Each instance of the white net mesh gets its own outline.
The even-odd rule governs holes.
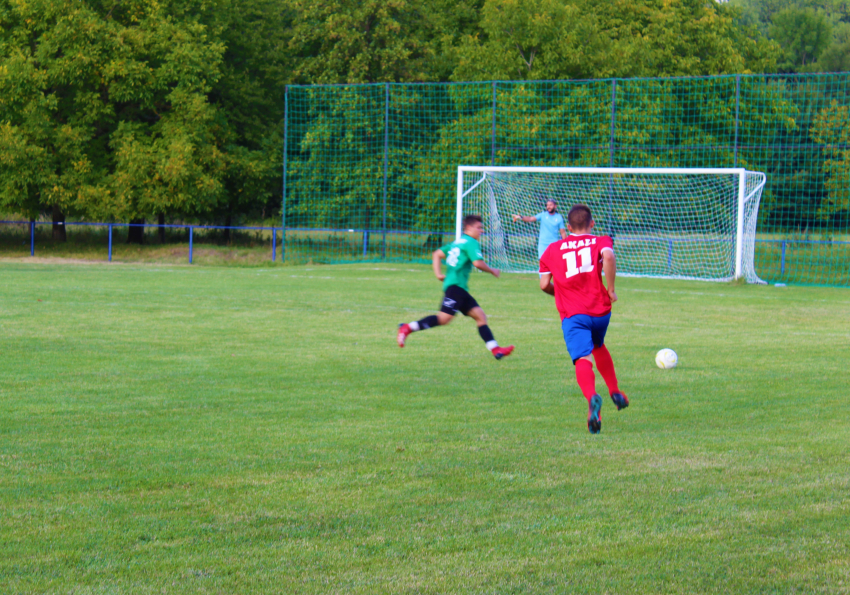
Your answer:
[[[590,206],[595,224],[594,233],[614,238],[618,273],[637,276],[725,281],[735,278],[738,232],[739,174],[729,170],[713,172],[633,172],[623,169],[600,172],[579,170],[525,171],[515,167],[512,171],[463,171],[462,213],[483,216],[485,230],[481,243],[490,264],[509,272],[537,272],[539,224],[512,221],[512,214],[533,215],[544,211],[547,200],[555,200],[564,218],[572,205],[582,203]],[[760,283],[753,267],[755,228],[759,202],[765,179],[762,173],[746,172],[742,242],[742,274],[748,282]]]

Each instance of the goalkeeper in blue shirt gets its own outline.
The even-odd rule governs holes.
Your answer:
[[[543,254],[551,243],[567,238],[568,234],[566,228],[563,216],[557,212],[557,205],[555,201],[550,199],[546,203],[546,210],[533,216],[524,216],[517,214],[512,215],[514,222],[521,220],[525,222],[531,223],[536,221],[540,223],[540,228],[538,242],[538,258],[541,258]]]

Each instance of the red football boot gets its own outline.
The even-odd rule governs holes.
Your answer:
[[[398,346],[402,348],[404,347],[407,336],[413,332],[408,324],[400,324],[397,337]]]
[[[506,347],[496,347],[491,350],[492,353],[497,360],[500,360],[502,357],[510,355],[514,351],[514,347],[515,346],[511,345]]]

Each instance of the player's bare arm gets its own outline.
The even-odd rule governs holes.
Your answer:
[[[566,240],[567,239],[569,234],[565,228],[560,228],[560,233],[562,240]]]
[[[607,291],[612,303],[617,301],[617,295],[615,291],[616,261],[613,251],[607,249],[602,251],[603,268],[606,284]]]
[[[541,273],[540,276],[540,287],[543,292],[549,295],[554,296],[555,292],[554,286],[551,281],[553,276],[549,273]]]
[[[536,217],[532,216],[522,216],[518,214],[513,214],[512,217],[514,222],[521,220],[521,221],[529,223],[532,223],[537,221]]]
[[[432,253],[432,265],[434,273],[436,277],[439,281],[443,281],[445,279],[445,275],[442,273],[441,266],[441,262],[446,256],[444,252],[440,248]]]
[[[492,274],[494,277],[499,278],[500,276],[500,270],[498,269],[489,267],[484,260],[477,260],[472,263],[475,267],[483,272]]]

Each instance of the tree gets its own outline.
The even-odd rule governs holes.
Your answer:
[[[83,5],[65,6],[61,3],[37,0],[27,4],[4,1],[0,6],[0,117],[3,126],[0,135],[0,185],[4,190],[1,200],[4,207],[20,211],[30,217],[36,217],[41,211],[52,210],[55,221],[63,221],[65,212],[78,208],[80,200],[103,193],[105,168],[103,127],[113,114],[104,97],[103,69],[112,38],[109,25]]]
[[[184,5],[136,1],[73,3],[41,0],[25,3],[2,1],[3,26],[0,47],[0,105],[3,125],[0,134],[0,151],[7,155],[0,163],[0,185],[7,190],[3,205],[32,215],[51,208],[88,217],[134,220],[156,213],[199,214],[210,210],[222,199],[227,161],[224,148],[228,132],[227,120],[207,99],[220,74],[224,45],[208,36],[208,27],[183,14]]]
[[[212,82],[208,100],[217,110],[217,123],[223,128],[225,168],[223,180],[224,190],[222,198],[208,214],[213,220],[227,225],[236,224],[239,218],[247,215],[258,218],[275,215],[280,212],[281,157],[286,84],[292,81],[296,59],[289,46],[292,26],[296,13],[288,3],[280,0],[220,0],[214,10],[199,11],[198,15],[211,33],[226,47],[221,60],[220,77]]]
[[[585,78],[599,74],[610,60],[608,39],[601,34],[596,18],[592,13],[582,14],[580,7],[557,0],[488,0],[483,7],[480,34],[467,36],[459,48],[458,65],[453,76],[454,80],[479,80],[496,79],[519,80],[573,78]]]
[[[798,72],[809,70],[832,42],[832,26],[825,14],[816,11],[810,8],[789,7],[778,12],[774,15],[769,29],[769,36],[782,47],[783,59],[779,65],[781,71],[788,72]]]
[[[835,32],[833,41],[829,47],[824,51],[814,69],[817,72],[845,72],[850,71],[850,24],[846,23],[841,23],[834,28]]]
[[[423,80],[427,78],[426,62],[432,55],[423,37],[421,24],[426,20],[424,6],[403,0],[332,0],[328,2],[314,2],[310,0],[292,0],[297,15],[293,28],[290,48],[300,57],[295,76],[302,81],[313,83],[357,83],[386,81]]]
[[[850,131],[846,123],[850,120],[850,108],[833,101],[829,107],[824,109],[818,115],[811,130],[812,140],[823,144],[823,151],[826,158],[824,168],[827,178],[825,185],[828,192],[817,212],[818,218],[824,220],[843,214],[845,222],[850,220],[850,192],[847,181],[850,177]]]
[[[649,76],[679,76],[764,71],[772,67],[779,49],[750,29],[741,29],[735,22],[736,12],[717,3],[698,0],[672,0],[665,2],[650,0],[616,0],[604,3],[591,0],[525,0],[485,0],[479,34],[467,36],[459,47],[458,66],[453,75],[453,80],[522,79],[553,79]]]
[[[786,0],[731,0],[730,6],[738,12],[737,20],[739,24],[756,28],[764,35],[769,35],[783,47],[782,72],[836,72],[850,70],[850,0],[797,0],[790,2]],[[815,63],[812,54],[821,56]]]

